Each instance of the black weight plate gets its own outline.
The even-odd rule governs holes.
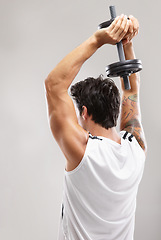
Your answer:
[[[106,69],[107,76],[112,77],[123,76],[127,75],[125,76],[131,75],[131,74],[139,71],[142,70],[142,64],[140,60],[138,59],[134,59],[132,60],[128,60],[114,63],[107,66]]]
[[[109,26],[111,26],[109,25],[113,22],[112,18],[111,20],[104,22],[100,24],[99,23],[98,29],[105,28],[107,28]]]
[[[136,65],[130,66],[132,65],[127,65],[123,67],[119,67],[106,70],[107,76],[111,76],[115,77],[120,76],[130,75],[131,74],[139,71],[142,70],[142,65],[134,64]]]
[[[117,69],[123,70],[127,70],[130,69],[130,70],[134,68],[138,68],[137,67],[142,69],[142,64],[138,63],[132,63],[134,64],[130,64],[122,65],[123,66],[119,65],[114,67],[110,67],[110,66],[109,64],[106,68],[106,71],[112,71],[112,72],[116,70],[117,72]]]
[[[141,64],[142,66],[142,64],[141,60],[137,59],[133,59],[131,60],[127,60],[114,63],[107,66],[106,69],[110,69],[108,68],[112,69],[111,68],[119,67],[129,64],[127,65],[132,64]]]
[[[121,67],[114,68],[106,70],[106,73],[108,77],[113,77],[124,76],[128,76],[141,70],[142,70],[142,65],[134,64],[136,65],[130,66],[132,65],[128,65]]]

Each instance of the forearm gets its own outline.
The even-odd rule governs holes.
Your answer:
[[[130,90],[125,90],[123,84],[123,79],[122,82],[122,90],[123,88],[122,97],[121,113],[120,124],[120,128],[121,130],[125,129],[130,132],[133,133],[134,129],[135,129],[139,126],[140,130],[141,128],[141,114],[140,109],[139,92],[140,78],[139,73],[134,73],[129,77],[131,88]],[[124,51],[126,60],[135,59],[135,55],[132,42],[130,42],[130,43],[124,46]]]
[[[140,80],[140,75],[139,73],[135,73],[131,75],[130,74],[129,79],[131,87],[131,89],[129,90],[125,90],[123,82],[123,79],[121,79],[122,90],[124,95],[134,94],[132,95],[137,94],[137,95],[139,94]],[[127,60],[136,59],[132,41],[131,42],[125,45],[124,46],[125,59]]]
[[[71,52],[51,71],[46,80],[46,84],[47,84],[51,87],[58,86],[59,88],[68,89],[70,85],[78,73],[84,62],[93,55],[98,48],[96,39],[94,35],[92,35],[92,36]]]

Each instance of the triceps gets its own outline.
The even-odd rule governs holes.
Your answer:
[[[120,130],[124,130],[128,132],[133,134],[144,151],[146,146],[144,134],[141,122],[140,106],[139,105],[138,95],[137,94],[133,94],[135,95],[123,96],[123,97],[121,109],[121,115],[120,126]]]
[[[132,135],[134,135],[139,144],[144,151],[146,150],[146,144],[143,128],[141,122],[137,119],[132,119],[126,123],[124,129],[126,131],[130,133],[132,133]]]

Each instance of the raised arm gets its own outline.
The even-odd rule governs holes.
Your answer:
[[[67,163],[72,162],[76,162],[76,165],[82,158],[84,154],[88,138],[88,134],[78,123],[73,103],[68,93],[68,89],[70,85],[76,76],[84,62],[93,55],[98,48],[107,43],[114,44],[120,41],[124,37],[128,30],[128,22],[126,16],[121,16],[116,19],[109,27],[105,29],[101,29],[95,32],[89,39],[84,42],[65,57],[50,73],[45,81],[46,90],[50,120],[50,124],[53,135],[58,143],[64,154],[67,160]]]
[[[147,147],[143,129],[141,121],[140,100],[139,101],[140,81],[140,74],[138,73],[134,73],[136,74],[132,74],[129,78],[131,86],[131,90],[125,90],[123,83],[123,79],[121,79],[122,91],[122,96],[121,115],[120,126],[120,130],[124,130],[133,134],[144,151],[146,154],[147,148]],[[126,60],[133,59],[135,58],[135,55],[132,42],[130,38],[128,43],[123,41],[124,43],[124,48],[125,56]],[[133,27],[135,28],[131,31],[136,33],[138,33],[139,24],[138,24],[137,20],[130,16],[130,18],[133,22]],[[134,37],[129,34],[129,37]]]

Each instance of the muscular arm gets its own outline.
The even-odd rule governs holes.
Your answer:
[[[132,74],[129,78],[131,86],[131,90],[126,91],[123,85],[123,79],[121,79],[122,87],[122,96],[121,115],[120,126],[120,130],[124,130],[133,134],[144,151],[146,154],[147,149],[146,144],[146,142],[142,125],[141,120],[140,102],[139,98],[140,82],[140,77],[139,73],[134,73],[136,74]],[[132,42],[130,42],[126,45],[124,45],[125,58],[128,60],[129,59],[134,59],[135,57],[133,46]]]
[[[71,163],[75,161],[77,166],[76,160],[79,161],[81,160],[84,154],[85,149],[88,138],[88,133],[84,129],[79,126],[73,103],[68,93],[68,89],[73,80],[79,71],[84,62],[97,50],[97,45],[94,36],[92,36],[78,47],[71,52],[52,70],[45,81],[46,91],[50,121],[50,125],[53,135],[58,143],[65,156],[67,160],[68,165],[70,165],[69,162]],[[68,170],[72,170],[68,166],[67,167]]]
[[[64,154],[67,160],[67,164],[71,163],[76,162],[76,165],[82,158],[84,154],[88,138],[88,134],[84,129],[79,126],[76,115],[72,100],[68,94],[68,89],[70,85],[76,76],[84,62],[93,55],[98,48],[107,43],[114,44],[120,41],[124,37],[128,30],[128,22],[126,16],[121,16],[114,20],[112,24],[108,28],[99,30],[83,43],[66,56],[50,73],[45,81],[46,90],[50,120],[50,124],[53,135],[58,143]]]

